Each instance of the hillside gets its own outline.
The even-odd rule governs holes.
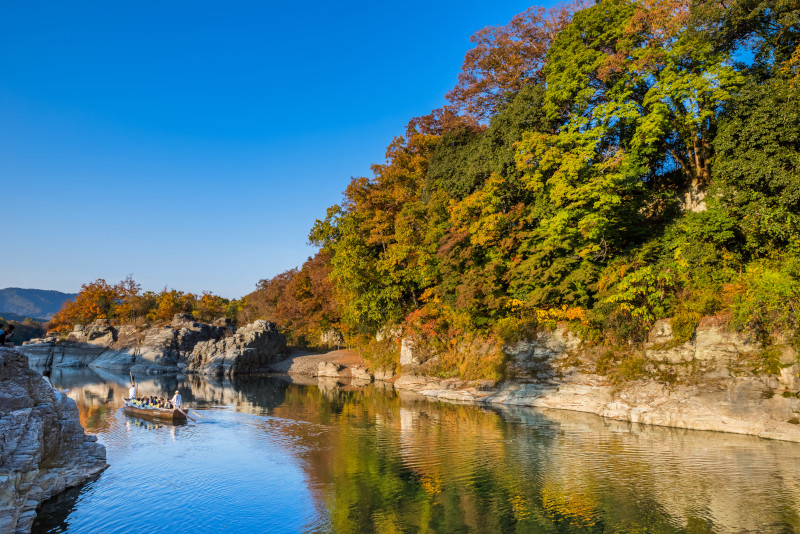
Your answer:
[[[9,317],[13,314],[31,318],[49,320],[62,306],[66,300],[75,298],[77,294],[59,292],[54,290],[50,290],[15,288],[0,289],[0,314]]]

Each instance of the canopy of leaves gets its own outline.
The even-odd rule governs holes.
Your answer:
[[[239,309],[239,302],[214,295],[208,291],[199,296],[165,288],[160,294],[149,291],[141,292],[141,286],[130,276],[113,286],[101,279],[82,285],[80,291],[74,300],[68,300],[47,325],[49,330],[65,333],[71,331],[74,325],[84,325],[99,319],[108,320],[110,324],[141,324],[145,322],[170,323],[176,313],[189,313],[196,319],[208,322],[223,317],[235,319]]]
[[[790,327],[796,320],[769,307],[771,283],[776,301],[796,305],[794,283],[774,284],[777,259],[799,252],[800,148],[798,142],[800,67],[798,8],[791,0],[600,0],[591,4],[552,9],[530,8],[503,27],[487,27],[475,35],[455,87],[448,95],[451,105],[410,121],[404,135],[390,142],[384,163],[372,166],[372,176],[351,179],[340,205],[332,206],[311,231],[310,241],[323,249],[310,263],[262,283],[247,301],[243,315],[271,317],[300,336],[311,336],[327,325],[339,326],[351,341],[363,341],[387,324],[403,325],[405,334],[424,339],[454,368],[437,370],[443,376],[498,376],[498,359],[484,366],[469,357],[474,347],[513,339],[542,322],[572,321],[592,338],[623,344],[643,342],[655,320],[672,316],[680,339],[689,339],[701,315],[725,312],[742,328]]]

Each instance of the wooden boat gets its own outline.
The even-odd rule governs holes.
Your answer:
[[[176,409],[166,409],[150,407],[148,408],[144,408],[132,405],[126,401],[124,405],[124,412],[129,415],[139,417],[172,422],[185,422],[187,417],[184,413]]]

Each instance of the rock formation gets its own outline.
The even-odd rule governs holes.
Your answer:
[[[332,328],[323,331],[320,335],[320,346],[331,348],[336,347],[337,349],[344,344],[344,340],[343,336],[339,330]]]
[[[800,366],[796,353],[788,346],[773,347],[773,365],[780,368],[780,372],[754,371],[765,351],[746,335],[730,331],[714,318],[705,318],[699,324],[692,339],[683,343],[676,343],[668,320],[655,323],[643,352],[636,356],[642,374],[614,381],[599,371],[589,349],[582,349],[578,338],[562,327],[549,331],[541,331],[534,339],[524,340],[505,347],[515,379],[497,385],[490,381],[468,382],[454,379],[444,380],[411,374],[423,368],[411,366],[395,383],[396,388],[414,391],[430,398],[463,402],[544,407],[588,412],[619,420],[700,430],[724,431],[792,441],[800,441],[800,401],[798,397]]]
[[[278,332],[275,324],[262,320],[258,320],[253,323],[240,328],[231,336],[217,340],[201,341],[195,345],[189,360],[189,370],[209,375],[222,376],[268,371],[268,365],[278,360],[286,350],[286,338]]]
[[[210,374],[230,375],[257,371],[276,359],[277,355],[285,351],[285,337],[277,331],[274,324],[261,321],[234,330],[229,321],[220,319],[211,325],[195,321],[189,314],[176,314],[170,325],[137,327],[130,325],[115,327],[102,320],[85,326],[79,325],[63,340],[53,337],[33,340],[19,348],[29,357],[32,366],[75,367],[84,366],[115,371],[131,371],[135,374],[179,373],[187,370]]]
[[[30,531],[38,506],[44,501],[70,487],[75,486],[97,475],[107,467],[105,447],[97,443],[94,436],[86,435],[79,421],[78,411],[74,401],[56,391],[40,374],[29,369],[27,357],[17,350],[0,348],[0,532],[26,533]]]

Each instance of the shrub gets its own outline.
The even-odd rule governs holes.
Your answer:
[[[765,345],[770,345],[773,333],[780,331],[796,331],[800,323],[800,258],[789,256],[753,261],[735,282],[726,286],[726,295],[729,300],[732,317],[731,325],[738,330],[748,329],[753,331]],[[796,336],[793,344],[798,347]]]

